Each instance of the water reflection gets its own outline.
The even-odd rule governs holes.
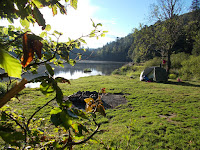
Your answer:
[[[93,69],[92,72],[84,73],[83,71],[79,71],[77,70],[73,72],[73,73],[69,71],[67,72],[61,71],[56,73],[54,77],[56,78],[57,77],[62,77],[68,79],[77,79],[81,77],[91,76],[98,75],[105,75],[103,73]]]
[[[52,65],[53,69],[54,67],[55,77],[62,77],[68,79],[68,80],[73,79],[77,79],[81,77],[91,76],[98,75],[110,75],[114,70],[119,68],[126,63],[122,62],[116,62],[98,61],[80,61],[74,66],[72,66],[66,63],[65,65],[64,63],[64,68],[58,66]],[[47,75],[45,72],[46,72],[46,69],[44,65],[43,65],[38,68],[38,74],[32,75],[34,74],[26,73],[21,77],[28,79],[27,80],[29,81],[37,77]],[[40,83],[29,83],[31,84],[27,84],[26,87],[29,87],[34,88],[39,87]],[[85,73],[84,74],[84,69],[91,69],[92,71],[93,72]]]
[[[86,73],[82,72],[84,71],[79,71],[77,70],[73,72],[67,71],[68,72],[63,71],[59,71],[55,73],[54,78],[58,77],[62,77],[69,80],[72,79],[77,79],[81,77],[84,77],[98,75],[104,75],[103,73],[93,69],[92,72]],[[29,83],[25,85],[27,88],[36,88],[40,86],[40,82],[36,82],[38,83]]]

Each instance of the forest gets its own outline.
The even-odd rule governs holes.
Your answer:
[[[155,24],[149,26],[145,25],[140,25],[140,28],[133,30],[133,33],[131,33],[125,37],[119,38],[112,42],[108,43],[101,48],[93,49],[89,49],[88,53],[93,55],[87,59],[97,60],[116,61],[131,61],[139,63],[140,62],[144,62],[154,58],[155,57],[159,57],[165,60],[167,56],[164,46],[167,42],[166,37],[166,29],[165,25],[168,21],[162,21],[158,20]],[[190,12],[179,16],[175,16],[174,23],[172,24],[176,24],[176,29],[179,29],[174,31],[177,36],[173,44],[172,49],[172,53],[175,54],[182,52],[186,53],[186,54],[198,56],[200,53],[200,22],[199,24],[200,16],[199,6],[198,8],[199,9],[195,8]]]

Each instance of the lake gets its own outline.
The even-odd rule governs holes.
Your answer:
[[[63,68],[59,66],[52,65],[53,69],[54,67],[55,77],[62,77],[68,79],[68,80],[73,79],[77,79],[81,77],[91,76],[98,75],[110,75],[114,70],[119,68],[125,64],[127,63],[123,62],[120,62],[102,61],[78,61],[75,66],[72,66],[66,63],[64,64],[64,68]],[[46,72],[46,69],[44,65],[41,65],[38,70],[38,74],[34,75],[27,73],[22,76],[22,77],[28,79],[26,80],[30,80],[36,77],[46,75],[45,70]],[[34,88],[39,87],[40,83],[29,83],[31,84],[27,84],[26,87]],[[84,71],[85,69],[90,69],[91,71],[92,72],[84,73]]]

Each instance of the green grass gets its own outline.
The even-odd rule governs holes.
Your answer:
[[[60,84],[65,96],[70,95],[78,91],[97,91],[101,88],[106,88],[106,92],[111,93],[124,93],[128,101],[128,104],[121,105],[114,109],[106,110],[107,117],[99,117],[97,121],[103,123],[100,129],[104,131],[94,136],[93,140],[86,144],[74,147],[74,149],[83,149],[87,150],[102,149],[120,149],[124,150],[145,149],[149,150],[160,149],[167,149],[165,150],[174,149],[181,149],[195,150],[200,149],[200,129],[199,131],[200,123],[200,82],[196,82],[178,83],[174,80],[170,80],[169,84],[140,82],[138,78],[132,79],[126,76],[114,75],[110,76],[96,76],[86,77],[75,80],[71,80],[71,85],[65,84]],[[19,94],[20,101],[9,102],[16,108],[22,111],[28,116],[40,106],[46,103],[52,96],[49,98],[45,97],[38,89],[33,90],[31,89],[26,89]],[[38,116],[48,117],[49,110],[53,104],[42,111]]]

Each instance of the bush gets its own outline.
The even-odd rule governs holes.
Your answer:
[[[190,55],[183,52],[176,54],[172,54],[171,57],[171,68],[174,69],[180,69],[182,66],[181,62],[182,63],[184,61],[188,60],[189,56]]]
[[[169,74],[169,79],[176,79],[177,77],[177,75],[175,74]]]
[[[154,58],[148,61],[146,61],[144,67],[145,65],[145,69],[147,67],[154,66],[158,66],[162,63],[161,58],[157,57]]]
[[[180,70],[180,74],[184,80],[193,79],[200,79],[200,69],[199,71],[200,65],[200,56],[190,56],[188,60],[186,60],[181,63],[182,67]]]

